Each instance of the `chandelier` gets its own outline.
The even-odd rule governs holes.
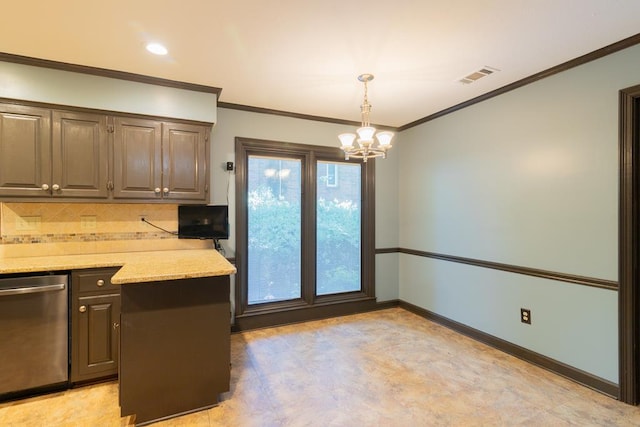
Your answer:
[[[387,151],[392,147],[391,140],[394,136],[393,132],[388,131],[376,132],[376,129],[370,125],[369,117],[371,106],[368,101],[367,94],[367,84],[375,77],[371,74],[363,74],[358,76],[358,80],[364,83],[364,98],[361,107],[361,127],[356,130],[357,134],[351,133],[344,133],[337,136],[342,144],[341,148],[345,153],[345,160],[352,158],[362,159],[366,163],[369,158],[381,157],[386,158]],[[375,135],[377,143],[373,140]]]

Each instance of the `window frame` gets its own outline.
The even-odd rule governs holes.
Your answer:
[[[362,301],[375,300],[375,161],[365,163],[354,160],[345,160],[343,152],[340,148],[238,137],[235,137],[236,170],[235,187],[236,199],[235,213],[236,265],[237,271],[235,283],[235,320],[248,316],[291,311],[310,310],[322,306]],[[249,305],[247,283],[248,221],[248,158],[253,155],[296,158],[301,160],[302,194],[302,225],[301,235],[302,241],[301,299],[265,303]],[[323,161],[361,164],[361,287],[358,291],[316,296],[316,207],[317,169],[318,161]],[[255,325],[260,326],[259,320]]]

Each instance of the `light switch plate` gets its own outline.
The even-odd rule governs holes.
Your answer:
[[[84,215],[80,217],[80,221],[81,229],[96,229],[97,219],[95,215]]]
[[[41,222],[41,216],[25,216],[23,217],[16,217],[15,226],[16,230],[35,230],[39,229]]]

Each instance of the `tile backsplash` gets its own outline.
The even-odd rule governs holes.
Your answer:
[[[134,251],[202,248],[211,247],[211,241],[177,239],[175,235],[160,230],[142,221],[142,217],[160,228],[173,232],[178,230],[177,205],[155,204],[108,204],[86,203],[0,203],[0,257],[56,255]]]

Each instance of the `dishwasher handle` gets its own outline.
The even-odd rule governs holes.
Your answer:
[[[56,284],[41,286],[36,286],[16,288],[4,289],[0,289],[0,297],[7,296],[25,294],[47,292],[56,291],[60,290],[64,290],[66,285],[63,283],[61,284]]]

